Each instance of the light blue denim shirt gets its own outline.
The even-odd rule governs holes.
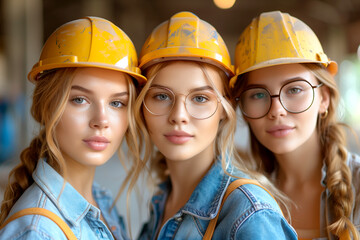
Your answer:
[[[187,203],[171,218],[160,228],[162,217],[167,197],[171,188],[170,180],[160,185],[160,192],[152,198],[150,220],[144,225],[139,237],[139,239],[155,239],[158,233],[158,239],[202,239],[210,220],[214,218],[217,214],[228,185],[236,179],[225,174],[222,168],[220,161],[217,161],[204,177],[195,189]],[[214,233],[213,239],[297,239],[297,235],[294,229],[290,226],[282,215],[279,207],[274,199],[263,189],[255,185],[247,184],[238,188],[231,193],[225,202],[221,210]],[[233,170],[232,174],[239,177],[249,178],[245,174],[238,170]]]
[[[110,207],[113,202],[112,198],[109,192],[101,188],[96,184],[93,185],[93,191],[94,197],[100,209],[90,204],[67,182],[62,192],[63,179],[54,169],[43,160],[39,160],[36,169],[33,174],[34,183],[26,190],[12,208],[9,214],[9,216],[25,208],[36,207],[44,208],[53,212],[63,219],[70,227],[77,238],[86,240],[99,239],[127,239],[127,237],[124,225],[115,208],[110,211]],[[61,229],[52,221],[44,216],[36,215],[27,215],[10,222],[5,228],[0,231],[0,239],[12,240],[29,239],[46,239],[61,240],[66,238]],[[104,218],[107,224],[100,220],[100,210]]]
[[[321,195],[321,202],[320,211],[321,209],[320,218],[321,238],[317,238],[316,240],[324,239],[335,240],[338,238],[328,232],[326,227],[327,223],[332,223],[334,220],[334,215],[332,203],[330,199],[330,191],[326,188],[327,178],[327,168],[324,163],[322,170],[322,179],[321,183],[325,190]],[[349,167],[352,174],[352,185],[354,200],[353,206],[354,206],[353,210],[351,214],[350,219],[357,229],[360,231],[360,158],[358,155],[348,152],[347,160],[347,164]]]

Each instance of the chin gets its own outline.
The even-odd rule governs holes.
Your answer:
[[[88,164],[89,165],[96,166],[100,166],[104,164],[111,159],[112,155],[110,156],[104,156],[97,154],[89,154],[91,155],[86,157],[86,161]]]
[[[170,153],[168,152],[161,152],[164,156],[167,159],[171,161],[177,161],[175,162],[185,161],[191,158],[192,157],[187,154],[181,154],[185,151],[182,151],[182,153],[178,153],[175,151],[174,151]]]
[[[284,143],[283,145],[279,145],[267,147],[265,147],[275,154],[280,155],[289,153],[294,151],[295,149],[296,151],[296,147],[292,146],[286,146]]]

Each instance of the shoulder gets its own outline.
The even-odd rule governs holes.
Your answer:
[[[360,156],[356,154],[349,152],[348,155],[347,159],[348,165],[350,169],[351,170],[353,175],[356,174],[360,174]]]
[[[61,237],[63,234],[61,229],[51,220],[46,217],[38,215],[27,215],[18,218],[8,223],[0,232],[0,239],[62,239]],[[59,215],[61,215],[57,208],[54,204],[46,195],[36,184],[32,184],[23,194],[15,204],[11,210],[8,217],[9,217],[23,209],[36,207],[41,208],[47,209]],[[56,236],[55,238],[52,236]]]
[[[355,194],[354,199],[354,203],[352,221],[359,230],[360,228],[360,178],[360,156],[349,152],[348,155],[348,165],[352,174],[352,186],[354,194]]]
[[[40,189],[37,184],[34,183],[26,190],[16,202],[12,208],[9,214],[9,216],[23,209],[37,207],[47,209],[57,214],[61,214],[56,206],[53,202],[45,193],[45,192]]]
[[[38,215],[28,215],[16,219],[7,224],[0,232],[0,239],[11,239],[15,240],[26,239],[57,239],[61,240],[66,238],[64,234],[60,228],[51,220],[45,217]]]
[[[282,215],[281,211],[277,203],[273,197],[265,190],[259,186],[252,184],[247,184],[240,186],[231,193],[223,205],[233,205],[233,208],[240,212],[245,211],[256,212],[262,210],[270,210],[278,213]]]
[[[358,196],[359,193],[360,179],[360,156],[352,153],[348,153],[348,165],[352,175],[352,185],[354,186]]]
[[[231,193],[225,202],[220,214],[219,219],[228,226],[231,226],[230,234],[229,238],[232,239],[252,238],[261,239],[267,239],[270,237],[273,239],[297,239],[295,231],[288,223],[284,217],[277,203],[267,191],[257,185],[251,184],[247,184],[239,187]]]

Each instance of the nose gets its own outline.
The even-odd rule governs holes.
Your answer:
[[[268,113],[268,117],[271,119],[274,119],[278,117],[285,116],[286,116],[287,112],[285,108],[283,106],[280,101],[279,95],[274,95],[276,96],[271,96],[271,105]]]
[[[92,112],[92,116],[89,124],[91,128],[95,128],[99,129],[108,128],[109,126],[109,121],[107,109],[106,110],[105,104],[101,104],[98,104],[98,106],[94,106],[94,110]]]
[[[186,109],[184,100],[181,98],[177,98],[179,99],[175,99],[175,102],[170,112],[169,116],[169,120],[171,124],[188,123],[189,121],[189,115]]]

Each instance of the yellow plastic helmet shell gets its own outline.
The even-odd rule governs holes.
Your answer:
[[[230,81],[230,87],[233,87],[237,79],[237,76],[250,71],[270,66],[293,63],[319,63],[325,66],[332,75],[335,75],[337,71],[337,63],[329,59],[323,51],[321,44],[317,37],[310,27],[300,20],[285,13],[277,11],[262,13],[260,16],[252,20],[251,24],[247,26],[240,36],[235,51],[235,75]]]
[[[137,53],[133,44],[129,37],[119,28],[109,21],[102,18],[94,17],[87,17],[69,22],[61,26],[53,32],[44,45],[39,60],[28,74],[28,79],[33,82],[40,78],[42,74],[52,69],[71,67],[95,67],[119,71],[126,73],[135,78],[140,84],[146,81],[145,77],[141,75],[141,71],[138,65]]]
[[[139,59],[139,67],[143,70],[152,65],[160,62],[174,60],[187,60],[205,62],[212,64],[220,68],[230,77],[234,75],[229,53],[225,43],[220,35],[214,27],[208,23],[200,19],[194,14],[190,12],[180,12],[172,16],[169,20],[162,23],[155,28],[145,42],[141,51]]]

